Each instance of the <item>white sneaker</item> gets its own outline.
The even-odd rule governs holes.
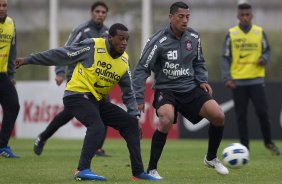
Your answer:
[[[205,166],[209,167],[210,168],[214,168],[217,173],[222,175],[226,175],[230,173],[229,172],[227,168],[216,158],[212,159],[214,160],[209,161],[205,158],[207,157],[205,155],[204,162]]]
[[[158,179],[163,179],[163,177],[161,177],[156,169],[152,169],[154,170],[150,170],[148,173],[149,175],[154,177]]]

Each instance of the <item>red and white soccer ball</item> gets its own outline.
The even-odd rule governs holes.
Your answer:
[[[223,161],[224,164],[228,167],[234,169],[236,169],[244,167],[249,161],[249,152],[247,148],[243,145],[239,143],[233,143],[224,148],[224,149],[222,153]]]

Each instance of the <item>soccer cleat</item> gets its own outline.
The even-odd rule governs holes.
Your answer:
[[[84,169],[86,170],[78,171],[78,169],[75,173],[74,179],[78,181],[85,180],[92,180],[103,181],[108,180],[105,177],[97,175],[89,169]]]
[[[217,173],[222,175],[226,175],[230,173],[229,172],[227,168],[216,158],[212,159],[214,160],[208,161],[205,155],[204,162],[205,166],[209,167],[210,168],[214,168]]]
[[[39,156],[39,154],[40,156],[42,152],[45,144],[45,141],[39,136],[38,136],[34,144],[34,145],[33,149],[35,154]]]
[[[106,154],[105,150],[101,149],[98,149],[95,153],[96,156],[105,157],[111,157],[111,155],[107,154]]]
[[[265,147],[271,151],[272,155],[276,155],[279,156],[280,155],[280,151],[278,147],[273,143],[269,143],[271,144],[265,144]]]
[[[162,179],[164,178],[162,177],[161,177],[156,169],[155,169],[148,171],[148,173],[149,175],[161,180]]]
[[[6,147],[0,148],[0,155],[7,158],[18,158],[20,157],[14,154],[9,146]]]
[[[131,179],[132,180],[134,181],[139,180],[161,180],[157,178],[148,174],[149,173],[142,172],[142,173],[136,176],[132,176]]]

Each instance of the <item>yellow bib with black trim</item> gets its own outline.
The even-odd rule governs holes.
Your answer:
[[[230,70],[232,79],[250,79],[260,77],[265,77],[265,67],[257,65],[257,62],[262,53],[262,45],[263,31],[261,27],[254,25],[253,24],[251,29],[248,33],[244,33],[238,26],[233,27],[229,30],[231,42],[232,59],[231,68]]]
[[[121,78],[127,71],[129,67],[128,60],[128,56],[125,51],[119,58],[113,59],[109,54],[106,47],[106,40],[103,38],[93,38],[95,43],[94,50],[94,60],[93,65],[89,68],[85,68],[82,63],[78,62],[73,72],[71,80],[67,83],[66,90],[77,92],[91,92],[95,97],[99,101],[100,100],[109,94],[109,92],[113,87]]]
[[[0,23],[0,73],[2,72],[6,73],[8,68],[8,62],[12,40],[14,36],[14,29],[15,31],[13,19],[9,17],[6,17],[6,19],[4,23]]]

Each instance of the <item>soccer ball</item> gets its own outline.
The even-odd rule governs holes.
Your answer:
[[[222,154],[223,158],[223,162],[227,167],[236,169],[241,168],[246,165],[249,161],[249,152],[247,148],[243,145],[239,143],[233,143],[229,145],[224,149]]]

